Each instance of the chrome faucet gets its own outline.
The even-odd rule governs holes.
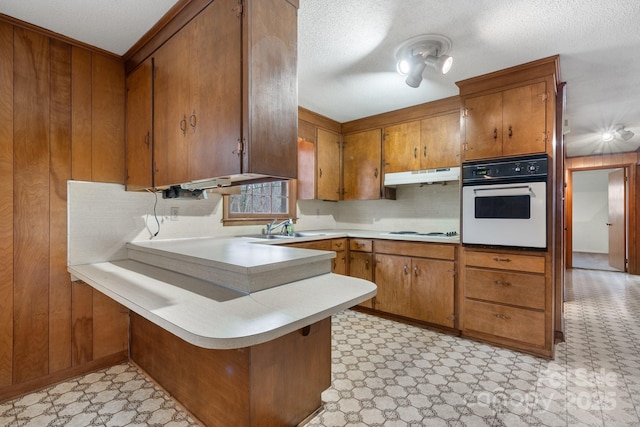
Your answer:
[[[276,229],[279,227],[285,227],[288,225],[293,225],[292,219],[287,219],[277,224],[276,225],[277,219],[274,219],[272,222],[266,225],[266,235],[271,235],[274,229]]]

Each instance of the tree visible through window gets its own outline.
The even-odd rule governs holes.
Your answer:
[[[295,210],[295,197],[290,194],[295,194],[295,187],[292,181],[274,181],[261,183],[241,185],[240,194],[233,194],[225,196],[225,221],[248,221],[262,219],[287,218],[292,217]]]

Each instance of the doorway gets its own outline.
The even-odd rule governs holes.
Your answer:
[[[612,271],[627,271],[627,235],[628,189],[626,184],[627,168],[618,168],[572,171],[572,231],[571,253],[572,259],[570,264],[574,268],[579,268]]]

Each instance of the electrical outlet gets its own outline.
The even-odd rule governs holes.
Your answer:
[[[179,211],[179,207],[171,207],[170,210],[170,220],[173,221],[178,221]]]

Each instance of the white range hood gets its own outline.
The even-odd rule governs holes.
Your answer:
[[[385,174],[384,179],[384,186],[395,186],[400,185],[429,183],[448,181],[458,181],[460,177],[460,167],[449,167],[405,172],[389,173]]]

